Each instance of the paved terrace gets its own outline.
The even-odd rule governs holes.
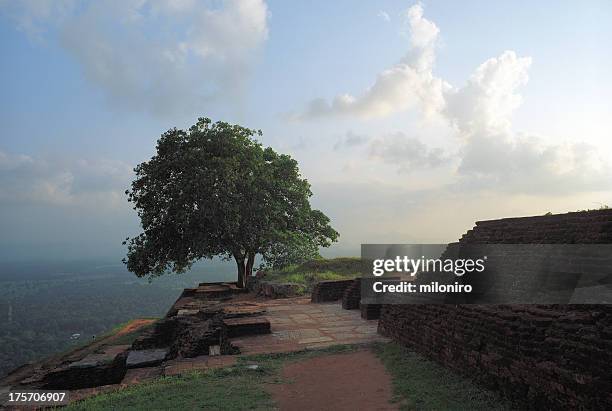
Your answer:
[[[266,304],[267,312],[264,316],[270,321],[272,333],[267,335],[259,335],[233,339],[232,343],[240,348],[242,354],[252,354],[293,351],[297,350],[319,348],[339,344],[357,344],[388,340],[377,334],[378,320],[365,320],[361,319],[359,310],[343,310],[339,302],[331,303],[311,304],[309,297],[289,300],[272,300]]]
[[[340,344],[362,344],[388,341],[388,339],[377,334],[378,320],[363,320],[360,315],[360,310],[343,310],[340,302],[324,303],[311,303],[309,296],[283,299],[241,301],[244,308],[251,309],[265,309],[264,317],[270,322],[271,330],[270,334],[248,336],[230,339],[233,344],[241,349],[240,355],[202,356],[191,358],[168,360],[157,366],[129,369],[121,383],[84,389],[70,390],[71,401],[149,380],[162,375],[170,376],[192,371],[228,366],[234,364],[239,356],[259,354],[287,352],[320,348]],[[149,320],[136,320],[116,335],[101,339],[90,345],[74,351],[68,356],[59,356],[49,359],[46,365],[42,363],[27,366],[0,382],[0,392],[12,385],[17,386],[19,381],[38,372],[42,368],[51,369],[64,362],[80,358],[91,352],[125,350],[129,346],[117,344],[114,340],[149,323]],[[235,305],[240,311],[240,302]]]
[[[377,334],[377,328],[378,320],[363,320],[360,316],[360,310],[343,310],[339,302],[314,304],[310,302],[310,297],[292,298],[260,301],[256,303],[267,310],[265,316],[270,322],[272,334],[249,336],[231,339],[232,344],[240,348],[242,355],[264,354],[296,351],[306,349],[315,349],[340,344],[363,344],[375,342],[385,342],[389,340]],[[174,375],[193,370],[204,369],[224,366],[233,364],[238,356],[219,356],[215,357],[202,356],[193,358],[167,361],[163,371],[163,375]],[[126,379],[128,378],[131,370],[129,370]]]

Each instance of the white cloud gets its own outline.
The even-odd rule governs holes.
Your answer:
[[[409,172],[416,169],[431,168],[437,167],[447,162],[448,159],[441,148],[430,148],[417,138],[406,136],[404,133],[398,132],[374,139],[370,144],[369,150],[371,158],[381,161],[387,164],[392,164],[397,166],[400,172]]]
[[[583,142],[565,142],[561,144],[548,144],[543,142],[541,138],[533,135],[511,134],[501,135],[472,135],[462,149],[461,162],[457,171],[460,178],[458,186],[463,189],[483,189],[501,192],[540,194],[545,195],[552,194],[556,195],[583,192],[609,191],[612,175],[612,170],[602,153],[593,145]]]
[[[46,159],[20,155],[11,155],[0,151],[0,205],[7,204],[43,204],[60,206],[73,205],[89,205],[97,208],[116,207],[125,203],[123,192],[129,185],[130,180],[133,175],[131,167],[121,161],[103,160],[90,160],[64,161],[57,159]]]
[[[417,4],[408,9],[405,14],[410,34],[410,49],[407,55],[397,64],[379,74],[374,84],[361,95],[357,97],[350,94],[342,94],[337,96],[330,102],[320,98],[311,101],[306,110],[294,117],[300,119],[346,115],[351,115],[363,118],[371,118],[382,117],[401,111],[418,107],[426,115],[434,113],[442,109],[444,102],[443,93],[449,86],[440,79],[435,77],[432,72],[435,60],[435,52],[439,31],[436,25],[423,17],[423,9],[421,5]]]
[[[496,133],[509,131],[511,127],[511,115],[521,105],[522,97],[516,90],[528,82],[528,70],[533,60],[529,57],[518,57],[514,51],[506,51],[498,57],[489,59],[479,66],[469,80],[466,86],[458,89],[447,90],[445,97],[446,105],[445,114],[456,127],[463,133],[469,133],[483,132]]]
[[[612,170],[596,147],[583,142],[569,142],[553,143],[544,137],[526,133],[517,133],[512,127],[512,115],[522,102],[522,97],[518,90],[528,82],[528,70],[532,61],[530,57],[520,57],[513,51],[505,51],[498,57],[489,59],[478,67],[465,86],[447,91],[445,95],[446,107],[442,114],[456,129],[463,143],[460,154],[460,162],[457,172],[460,188],[465,189],[484,189],[504,192],[542,194],[559,194],[608,190]]]
[[[370,139],[369,137],[354,133],[354,132],[349,130],[346,135],[339,139],[334,145],[334,150],[341,150],[347,148],[352,148],[361,146],[367,143]]]
[[[38,41],[43,41],[45,32],[48,30],[50,25],[57,24],[61,24],[74,10],[77,4],[77,0],[23,0],[19,1],[7,0],[0,0],[0,10],[8,14],[15,22],[17,29],[26,33],[32,39]]]
[[[431,21],[423,18],[424,10],[421,4],[416,4],[408,9],[404,14],[404,18],[408,29],[411,48],[408,55],[403,59],[407,63],[415,67],[420,71],[432,71],[435,60],[435,51],[440,31],[438,27]]]
[[[512,126],[512,116],[523,101],[519,89],[527,84],[532,58],[517,55],[515,51],[507,51],[479,65],[463,87],[454,87],[433,74],[436,46],[440,33],[436,24],[424,17],[422,5],[418,4],[409,8],[404,14],[410,45],[408,54],[397,64],[379,74],[374,84],[358,97],[347,94],[336,96],[331,102],[321,99],[312,101],[306,111],[300,115],[301,119],[345,115],[367,119],[386,116],[400,111],[417,110],[427,115],[436,114],[454,130],[461,145],[454,164],[459,164],[454,173],[448,176],[448,186],[463,190],[495,190],[514,193],[557,194],[580,191],[589,192],[608,189],[612,171],[607,158],[593,146],[582,142],[556,142],[527,133],[517,133]],[[372,141],[369,157],[398,165],[400,172],[439,165],[447,159],[441,150],[428,148],[423,142],[400,133],[396,133]]]
[[[225,0],[220,2],[141,0],[104,1],[92,1],[76,4],[72,1],[29,1],[16,3],[6,2],[1,4],[16,20],[19,27],[40,37],[42,33],[58,33],[61,43],[82,67],[86,77],[103,90],[113,103],[145,110],[161,116],[177,114],[191,115],[200,110],[203,103],[213,100],[234,99],[241,95],[254,55],[268,37],[268,10],[264,0]]]
[[[391,20],[390,16],[386,11],[382,10],[381,10],[377,13],[377,17],[378,17],[387,22],[388,22]]]

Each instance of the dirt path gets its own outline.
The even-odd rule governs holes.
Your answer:
[[[390,403],[392,396],[391,378],[378,358],[369,350],[360,350],[352,353],[327,355],[287,364],[282,371],[283,378],[288,383],[278,384],[269,384],[268,389],[280,410],[290,410],[294,411],[307,410],[397,410],[399,406]]]

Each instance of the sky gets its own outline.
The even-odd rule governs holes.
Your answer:
[[[360,243],[442,243],[454,241],[479,220],[612,206],[612,55],[608,39],[612,38],[612,3],[605,1],[488,2],[484,1],[321,1],[299,2],[251,0],[158,0],[86,1],[64,0],[0,0],[0,260],[120,258],[126,253],[121,240],[139,233],[139,221],[123,194],[133,177],[132,167],[154,155],[156,139],[170,127],[186,128],[202,116],[263,130],[262,143],[296,158],[314,193],[311,203],[330,217],[341,238],[326,255],[358,255]]]

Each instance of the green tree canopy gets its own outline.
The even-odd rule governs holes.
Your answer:
[[[296,233],[288,232],[276,243],[262,253],[264,262],[260,268],[277,270],[282,269],[291,265],[296,265],[301,264],[307,261],[314,260],[322,258],[319,252],[319,245],[309,237],[301,233]]]
[[[209,118],[200,118],[196,124],[186,131],[174,128],[163,134],[157,144],[157,153],[148,161],[140,164],[135,168],[136,178],[126,193],[140,216],[143,233],[128,241],[127,268],[138,276],[157,276],[170,271],[183,272],[199,259],[221,256],[236,259],[239,286],[245,286],[246,276],[251,274],[256,254],[273,256],[281,244],[287,244],[287,239],[299,238],[319,247],[326,247],[337,240],[338,234],[329,224],[329,218],[320,211],[311,209],[309,199],[312,194],[309,183],[300,174],[297,162],[288,155],[277,153],[269,147],[265,148],[252,137],[262,132],[223,122],[212,123]]]

